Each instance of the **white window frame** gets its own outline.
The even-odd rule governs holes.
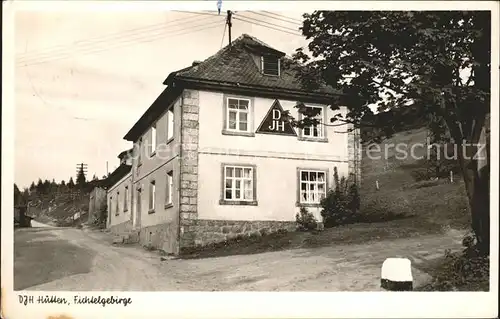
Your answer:
[[[277,57],[276,58],[278,62],[278,74],[273,74],[265,73],[264,64],[264,56],[261,56],[261,66],[262,74],[270,76],[280,76],[280,72],[281,66],[280,61],[281,59]]]
[[[228,96],[226,99],[226,107],[225,130],[232,132],[236,132],[251,133],[251,104],[251,100],[247,98],[235,97]],[[239,109],[231,109],[229,105],[229,100],[247,101],[248,105],[247,106],[247,110],[245,111]],[[240,113],[247,113],[247,129],[243,130],[239,129],[240,125],[240,121],[239,117]],[[230,122],[230,116],[229,118],[230,111],[236,112],[236,128],[230,128],[229,124]],[[239,101],[238,104],[239,106]]]
[[[128,194],[129,190],[128,186],[125,186],[124,195],[124,201],[123,208],[123,212],[127,212],[128,210],[128,196],[129,198]]]
[[[232,165],[228,164],[223,166],[224,175],[223,182],[223,200],[229,202],[233,201],[238,202],[250,202],[255,201],[256,196],[255,191],[254,182],[255,184],[254,166],[236,165]],[[245,198],[245,181],[250,181],[250,190],[252,195],[251,198]],[[226,183],[229,178],[232,181],[230,191],[231,189],[231,198],[226,198],[226,192],[228,189]],[[236,183],[239,179],[240,185],[240,198],[236,198]],[[246,168],[250,170],[250,178],[244,177],[244,172]],[[233,176],[227,177],[227,168],[233,169]],[[236,169],[241,169],[241,177],[236,177]]]
[[[142,163],[142,156],[143,148],[142,150],[143,142],[142,144],[143,139],[144,138],[140,137],[137,142],[138,148],[137,160],[137,164],[139,167]]]
[[[174,114],[173,109],[169,109],[167,112],[167,141],[171,140],[174,136]]]
[[[156,197],[156,184],[155,180],[151,180],[149,186],[149,201],[148,203],[149,207],[148,207],[150,212],[154,212],[155,211]]]
[[[151,149],[150,154],[152,156],[155,154],[157,146],[157,136],[156,122],[151,128],[150,151]]]
[[[111,222],[111,217],[113,213],[113,209],[112,211],[113,205],[113,196],[110,196],[109,201],[109,212],[110,218],[109,218]]]
[[[173,196],[173,171],[169,171],[168,173],[167,171],[166,186],[166,196],[165,205],[170,205],[172,204]]]
[[[116,196],[116,210],[115,214],[118,215],[119,215],[120,210],[119,209],[119,201],[120,203],[119,197],[119,193],[120,195],[119,191],[117,191]]]
[[[325,137],[324,122],[325,113],[324,115],[325,109],[325,107],[321,106],[309,105],[305,105],[306,108],[314,108],[319,109],[322,111],[314,118],[318,119],[319,123],[316,126],[318,134],[318,136],[314,136],[313,133],[315,125],[311,125],[306,127],[301,128],[301,136],[305,138],[312,139],[324,139]],[[307,128],[309,128],[310,133],[306,135],[305,130]],[[304,115],[301,116],[304,117]]]
[[[328,184],[327,181],[328,172],[324,170],[310,169],[299,169],[298,178],[298,194],[299,198],[298,200],[299,204],[308,204],[315,205],[319,204],[322,198],[326,197]],[[317,177],[316,181],[308,181],[302,180],[302,172],[312,173],[316,173]],[[315,188],[317,196],[317,200],[310,200],[311,186],[313,183],[316,187]],[[303,200],[302,193],[302,185],[304,182],[306,185],[306,200]],[[318,181],[318,173],[322,173],[324,178],[322,182]],[[323,184],[323,190],[322,194],[318,191],[320,184]]]

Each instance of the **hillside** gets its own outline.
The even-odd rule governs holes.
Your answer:
[[[427,147],[426,143],[427,129],[421,128],[397,133],[391,138],[384,141],[380,144],[380,158],[368,157],[368,148],[364,148],[362,163],[362,169],[363,179],[361,187],[362,201],[362,210],[364,214],[372,215],[374,219],[388,219],[410,217],[417,223],[426,224],[430,227],[450,227],[459,229],[468,228],[470,224],[470,215],[468,211],[464,184],[461,177],[455,171],[453,183],[447,178],[417,180],[420,173],[426,170],[428,163],[425,159],[417,159],[427,154]],[[395,145],[399,145],[399,150],[406,149],[409,153],[413,146],[414,156],[403,157],[401,152],[396,152]],[[388,151],[384,157],[384,150],[387,146]],[[373,150],[371,154],[378,154]],[[377,180],[379,187],[377,191]]]
[[[36,221],[43,223],[60,226],[73,226],[86,221],[86,217],[88,213],[89,197],[89,193],[84,191],[66,191],[64,192],[55,192],[41,195],[33,194],[30,197],[30,204],[28,210],[28,214],[34,217]]]

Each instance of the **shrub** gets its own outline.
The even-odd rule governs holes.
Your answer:
[[[359,218],[358,214],[360,206],[359,187],[355,184],[348,185],[347,180],[343,177],[339,180],[337,169],[335,167],[334,172],[335,189],[329,191],[326,197],[322,199],[321,203],[322,209],[321,213],[325,227],[331,227],[356,222]]]
[[[298,225],[298,230],[303,231],[313,230],[317,228],[318,224],[316,219],[313,214],[308,211],[306,207],[300,207],[300,212],[296,214],[296,221]]]
[[[445,259],[432,271],[433,279],[428,285],[424,286],[421,290],[426,291],[449,291],[453,290],[466,291],[488,291],[489,287],[489,256],[484,256],[480,251],[475,244],[475,238],[469,235],[464,238],[463,243],[464,249],[462,252],[452,253],[449,250],[445,251]]]

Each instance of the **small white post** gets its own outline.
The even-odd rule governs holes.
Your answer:
[[[411,266],[411,261],[406,258],[387,258],[383,263],[381,271],[381,286],[384,290],[393,291],[413,291],[413,280]]]
[[[453,171],[450,171],[450,182],[453,183]]]
[[[376,189],[379,190],[379,183],[377,179],[376,182]]]

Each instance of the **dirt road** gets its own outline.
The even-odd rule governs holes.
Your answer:
[[[110,235],[106,233],[68,228],[42,228],[31,230],[24,230],[16,236],[16,241],[36,242],[45,246],[52,241],[63,243],[74,248],[71,255],[63,258],[61,254],[53,254],[54,264],[61,264],[60,269],[66,269],[66,273],[30,285],[25,276],[31,270],[27,269],[16,271],[15,277],[23,278],[24,286],[20,289],[33,290],[95,291],[101,290],[116,291],[161,291],[184,290],[209,291],[232,290],[259,291],[380,291],[380,266],[387,257],[409,257],[414,263],[413,273],[415,285],[419,286],[430,278],[418,269],[418,264],[430,259],[442,257],[445,249],[460,249],[462,232],[450,232],[446,235],[437,235],[406,239],[384,240],[368,244],[350,245],[309,249],[300,249],[257,254],[186,260],[181,259],[161,261],[158,253],[147,251],[139,247],[119,247],[111,245]],[[16,246],[15,268],[19,270],[29,257],[23,254],[23,246]],[[39,257],[33,264],[43,267],[52,267]],[[76,267],[73,273],[67,271],[68,265]]]

